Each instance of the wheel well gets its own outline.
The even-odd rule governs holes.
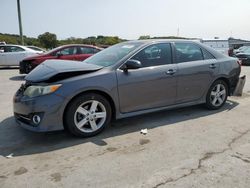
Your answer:
[[[220,80],[224,81],[227,85],[228,87],[228,91],[230,91],[230,84],[229,79],[228,79],[224,77],[221,77],[217,79],[214,81]]]
[[[83,94],[87,94],[91,93],[98,94],[106,98],[110,104],[112,112],[112,119],[115,119],[116,113],[115,103],[114,102],[112,98],[106,93],[102,91],[96,90],[87,90],[89,91],[85,91],[78,94],[73,97],[68,103],[65,108],[63,112],[63,126],[64,124],[65,113],[67,108],[71,102],[72,101],[79,96]],[[66,128],[65,125],[64,128]]]

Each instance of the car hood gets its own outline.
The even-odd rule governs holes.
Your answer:
[[[46,61],[38,66],[28,74],[25,78],[26,81],[35,83],[40,82],[53,82],[80,75],[96,71],[102,69],[103,67],[97,65],[89,64],[77,61],[63,60],[46,60]]]

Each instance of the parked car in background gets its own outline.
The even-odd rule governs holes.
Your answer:
[[[237,49],[234,49],[233,54],[236,55],[236,54],[244,52],[244,51],[249,49],[250,47],[250,46],[243,46]]]
[[[222,107],[226,101],[228,96],[233,93],[238,82],[241,68],[237,59],[222,54],[200,43],[183,40],[143,40],[139,41],[131,41],[118,44],[107,48],[82,62],[78,62],[65,60],[49,60],[40,65],[25,77],[26,83],[20,87],[14,97],[14,113],[16,121],[23,127],[27,129],[40,132],[66,129],[75,135],[84,137],[91,136],[98,134],[109,124],[111,119],[118,119],[137,115],[161,110],[199,104],[206,104],[207,108],[214,110]]]
[[[47,50],[34,46],[27,46],[27,47],[36,51],[40,53],[45,53],[46,51]]]
[[[20,74],[26,74],[33,70],[34,68],[46,60],[51,59],[70,60],[78,61],[82,61],[96,53],[102,50],[103,49],[95,46],[88,45],[74,44],[70,44],[72,45],[67,45],[61,46],[50,51],[46,53],[27,58],[21,61],[19,70]]]
[[[0,45],[0,66],[19,66],[19,62],[23,60],[24,58],[32,56],[39,54],[40,53],[36,51],[24,46],[18,45],[13,45],[8,44],[4,45]]]
[[[236,54],[235,56],[240,60],[241,60],[241,64],[244,65],[250,65],[250,48],[248,48],[250,47],[246,48],[242,51]]]

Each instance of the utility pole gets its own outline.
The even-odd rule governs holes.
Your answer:
[[[23,37],[22,26],[21,11],[20,6],[20,0],[17,0],[17,6],[18,14],[19,28],[21,43],[23,45],[24,45],[24,41]]]

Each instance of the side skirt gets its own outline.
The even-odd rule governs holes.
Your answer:
[[[119,113],[116,115],[116,119],[120,119],[134,116],[150,113],[160,111],[174,109],[184,107],[190,106],[197,105],[205,103],[205,101],[203,100],[201,101],[197,101],[185,103],[179,104],[168,106],[158,108],[143,110],[137,111],[126,113]]]

